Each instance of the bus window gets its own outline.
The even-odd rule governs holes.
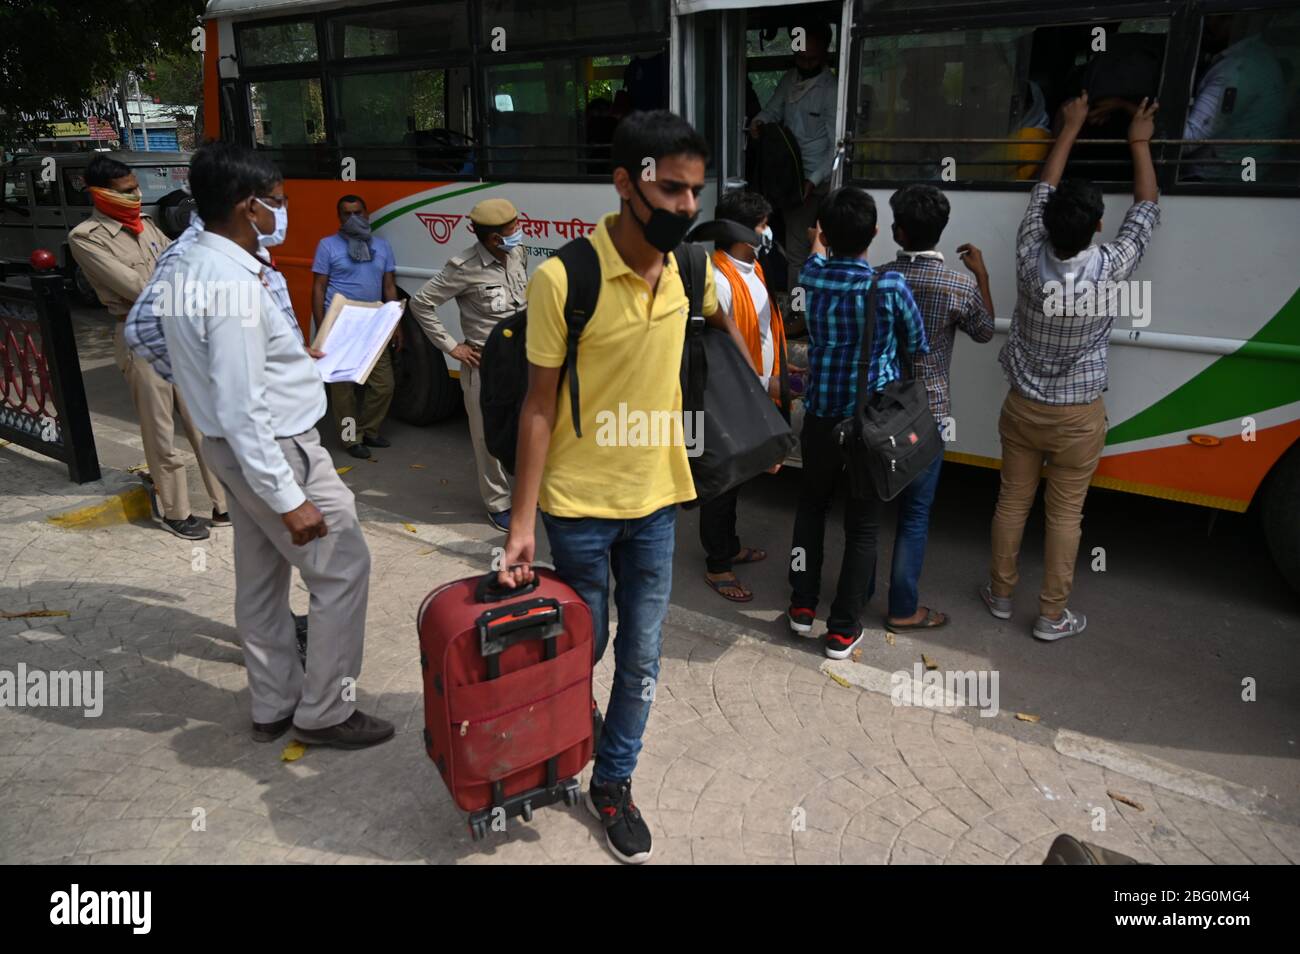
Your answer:
[[[314,22],[309,20],[267,25],[250,25],[242,27],[238,32],[241,67],[253,67],[316,62],[318,58],[317,42]]]
[[[335,121],[338,143],[345,153],[364,164],[369,175],[394,176],[417,173],[448,175],[471,174],[474,169],[469,138],[462,129],[470,98],[470,71],[466,68],[428,69],[343,75],[336,79],[337,117]]]
[[[377,56],[424,56],[431,52],[441,52],[470,48],[469,19],[465,4],[459,0],[444,1],[426,6],[383,10],[379,12],[361,11],[331,18],[329,22],[329,48],[332,59],[348,59]]]
[[[250,82],[248,86],[250,100],[253,143],[260,148],[275,148],[319,144],[325,141],[324,111],[319,78],[272,80]]]
[[[1223,14],[1203,18],[1198,62],[1181,137],[1185,140],[1266,140],[1296,138],[1300,125],[1300,14],[1293,10]],[[1179,182],[1212,182],[1220,185],[1262,183],[1297,185],[1300,180],[1295,165],[1287,166],[1283,161],[1300,159],[1300,151],[1294,146],[1251,142],[1209,143],[1181,147]]]
[[[963,145],[960,140],[976,138],[1002,138],[1023,119],[1012,116],[1018,92],[1028,78],[1029,54],[1033,31],[1027,28],[995,28],[866,38],[860,57],[856,114],[856,136],[883,141],[856,143],[850,172],[857,178],[904,180],[966,179],[1009,174],[988,165],[973,166],[976,160],[989,158],[997,148],[986,144]],[[920,139],[935,139],[939,142],[915,142]]]
[[[568,177],[606,174],[610,171],[609,150],[615,126],[622,116],[636,109],[655,109],[667,104],[667,51],[558,57],[520,63],[487,65],[488,143],[487,155],[491,176],[531,175]]]
[[[554,0],[545,3],[534,0],[484,0],[481,4],[482,42],[487,49],[499,52],[513,50],[518,46],[563,44],[609,36],[637,36],[668,33],[667,4],[656,2],[646,3],[633,0]]]
[[[155,203],[164,196],[187,185],[189,170],[187,165],[145,166],[132,165],[132,171],[136,173],[142,196],[142,203],[147,206]]]
[[[867,38],[861,59],[856,116],[857,136],[869,141],[856,143],[852,171],[855,177],[900,180],[977,181],[1033,180],[1047,155],[1053,116],[1061,103],[1088,87],[1093,100],[1110,99],[1136,103],[1144,96],[1159,94],[1168,25],[1164,18],[1026,28],[1015,27]],[[1121,143],[1088,141],[1124,139],[1128,119],[1118,114],[1100,116],[1082,132],[1068,172],[1099,181],[1127,181],[1132,177],[1126,147]]]

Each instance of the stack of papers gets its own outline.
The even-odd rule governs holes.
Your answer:
[[[405,306],[400,301],[388,302],[381,305],[346,302],[337,295],[323,323],[314,346],[326,355],[318,360],[317,367],[324,381],[364,383],[383,349],[388,344]]]

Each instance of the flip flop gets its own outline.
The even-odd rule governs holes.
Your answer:
[[[921,622],[906,624],[893,623],[886,617],[884,621],[885,628],[889,631],[894,633],[907,631],[939,628],[949,623],[949,617],[945,614],[927,607],[927,615]]]
[[[730,561],[734,564],[743,564],[760,562],[765,559],[767,555],[765,551],[760,548],[746,547],[742,547],[741,552],[744,558],[738,557]]]
[[[733,596],[723,592],[723,588],[733,588],[746,589],[738,579],[726,580],[713,580],[705,575],[704,581],[721,596],[730,601],[740,603],[746,603],[752,601],[754,597],[752,590],[743,596]]]

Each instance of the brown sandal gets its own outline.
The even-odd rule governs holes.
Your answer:
[[[743,564],[759,562],[767,558],[767,553],[760,548],[746,547],[742,547],[740,553],[731,560],[732,564]]]
[[[939,612],[927,607],[927,614],[924,619],[916,623],[904,624],[891,622],[886,616],[884,623],[887,630],[894,633],[909,631],[939,628],[946,625],[949,620],[946,614]]]
[[[730,601],[740,603],[746,603],[753,600],[754,594],[735,577],[729,580],[714,580],[705,575],[704,580],[712,589],[724,598]],[[742,595],[736,596],[723,592],[724,588],[739,590]]]

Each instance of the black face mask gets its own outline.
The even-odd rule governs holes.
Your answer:
[[[632,203],[628,201],[629,211],[642,230],[648,243],[662,253],[666,254],[674,250],[683,240],[698,215],[688,215],[673,213],[665,209],[653,206],[647,201],[638,186],[635,178],[632,178],[633,187],[639,197],[652,210],[648,222],[642,222],[632,209]]]
[[[802,79],[809,79],[816,76],[822,71],[823,67],[818,65],[808,69],[803,68],[796,65],[796,70]]]

